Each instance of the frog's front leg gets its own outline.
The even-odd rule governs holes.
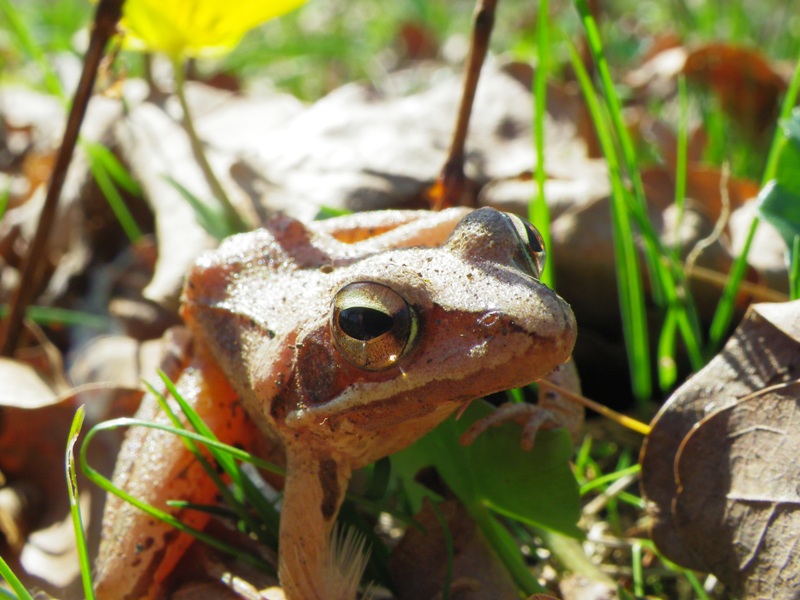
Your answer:
[[[98,599],[151,598],[158,595],[166,579],[194,539],[184,534],[113,495],[108,496],[104,515],[102,540],[96,566],[95,586]],[[181,499],[197,504],[212,504],[218,490],[179,436],[149,428],[135,427],[128,432],[115,468],[114,482],[134,497],[176,516],[192,527],[203,529],[209,518],[208,513],[195,510],[183,510],[167,507],[167,500]],[[221,372],[206,354],[199,352],[176,381],[177,388],[221,441],[234,445],[250,446],[255,438],[256,431]],[[146,396],[136,417],[170,425],[153,396]]]
[[[321,452],[302,440],[286,446],[287,476],[284,490],[280,529],[279,577],[287,600],[351,600],[355,597],[367,557],[360,551],[352,561],[339,560],[351,553],[333,551],[332,537],[334,524],[351,476],[351,468],[346,461],[339,460],[329,453]]]
[[[354,599],[366,561],[356,561],[348,565],[340,564],[332,549],[332,536],[336,517],[344,497],[352,471],[346,464],[303,444],[287,447],[287,477],[284,490],[280,529],[279,576],[286,598],[290,600],[350,600]]]

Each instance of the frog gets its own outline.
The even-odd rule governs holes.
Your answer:
[[[545,252],[540,233],[523,219],[491,208],[453,208],[441,211],[374,211],[307,223],[286,215],[275,215],[259,229],[227,238],[219,247],[200,256],[188,272],[182,294],[181,315],[191,335],[186,360],[174,374],[177,388],[222,441],[266,457],[274,452],[285,465],[278,550],[278,577],[287,600],[348,600],[355,598],[362,572],[337,556],[335,521],[353,471],[403,449],[475,399],[538,380],[569,360],[578,331],[570,305],[540,280]],[[154,598],[163,593],[171,571],[193,540],[115,497],[108,498],[95,579],[98,598]],[[197,504],[213,503],[218,492],[177,436],[147,428],[132,428],[127,434],[114,475],[115,483],[136,497],[169,511],[199,530],[207,524],[209,513],[166,507],[166,500],[177,498]],[[145,398],[138,416],[166,423],[154,400]]]

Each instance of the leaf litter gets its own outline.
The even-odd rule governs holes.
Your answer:
[[[715,573],[726,585],[744,594],[775,594],[796,576],[796,566],[782,549],[797,536],[791,485],[791,433],[798,390],[791,384],[773,388],[796,373],[797,342],[780,323],[796,322],[796,316],[777,315],[767,304],[752,308],[724,351],[674,395],[659,413],[642,455],[643,484],[659,550],[680,564]],[[241,213],[254,227],[279,210],[310,220],[325,208],[353,211],[421,207],[445,155],[462,79],[443,68],[415,76],[412,70],[395,74],[390,94],[359,83],[347,85],[309,107],[284,94],[254,95],[225,92],[196,83],[187,91],[209,158]],[[94,276],[95,306],[109,306],[126,298],[142,307],[158,307],[155,315],[140,312],[128,322],[146,338],[156,338],[170,323],[186,268],[200,251],[214,244],[167,175],[210,204],[212,197],[190,153],[174,98],[151,95],[142,82],[126,82],[127,112],[118,101],[95,96],[83,134],[110,147],[142,187],[145,212],[152,212],[158,263],[97,260],[97,254],[117,255],[102,243],[120,230],[108,212],[90,210],[104,203],[80,156],[72,165],[53,242],[53,278],[40,303],[79,307],[76,281]],[[608,190],[606,162],[598,158],[585,107],[573,86],[551,84],[546,122],[546,190],[553,207],[553,243],[561,292],[573,305],[586,337],[602,343],[577,348],[578,364],[591,362],[588,354],[612,355],[617,303],[607,205]],[[0,395],[5,423],[19,423],[0,436],[0,465],[8,488],[51,485],[53,468],[46,456],[62,458],[66,429],[77,402],[90,401],[97,415],[131,414],[139,394],[136,369],[110,367],[142,362],[139,343],[126,336],[97,341],[79,354],[65,333],[56,331],[61,346],[79,358],[67,374],[50,375],[20,359],[0,362]],[[484,68],[468,142],[467,175],[475,184],[475,202],[525,214],[534,189],[531,172],[536,159],[531,142],[531,70],[524,65],[492,62]],[[699,265],[725,273],[745,233],[734,229],[738,212],[751,211],[758,186],[703,165],[704,133],[696,128],[687,173],[687,208],[680,231],[671,215],[675,138],[663,122],[636,123],[643,135],[659,130],[657,144],[666,163],[645,172],[651,216],[669,244],[677,239],[685,257],[729,209],[730,225],[702,255]],[[10,208],[0,224],[1,297],[5,302],[16,281],[15,273],[37,217],[56,139],[53,124],[63,122],[63,113],[46,96],[0,88],[6,147],[13,159],[3,163],[0,181],[12,183]],[[668,43],[630,76],[642,94],[666,95],[680,73],[708,87],[751,135],[757,135],[785,87],[785,79],[757,53],[716,43],[692,49]],[[766,254],[754,247],[750,279],[756,283],[786,281],[780,246],[769,233],[762,235]],[[31,566],[21,559],[20,568],[46,589],[61,588],[69,578],[55,580],[52,562]],[[48,509],[48,518],[38,523],[22,520],[17,538],[39,544],[29,532],[66,514],[66,496],[63,507]],[[100,383],[80,399],[64,395],[64,386]],[[73,562],[62,527],[57,555]],[[91,500],[90,527],[99,527],[97,501]],[[26,396],[39,406],[16,406]]]

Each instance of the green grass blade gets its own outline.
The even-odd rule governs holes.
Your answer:
[[[549,256],[542,274],[541,281],[550,287],[554,287],[555,281],[550,226],[550,212],[546,201],[545,190],[546,173],[545,168],[545,129],[544,125],[546,110],[547,88],[547,80],[549,72],[549,0],[540,0],[538,15],[537,46],[538,62],[535,74],[533,95],[534,99],[534,139],[536,162],[535,174],[537,189],[537,194],[530,204],[529,209],[529,220],[536,225],[542,236]]]
[[[544,590],[533,575],[523,559],[517,543],[488,507],[478,504],[470,509],[470,514],[473,518],[492,548],[519,588],[527,595],[544,592]]]
[[[16,38],[17,44],[21,51],[29,56],[41,71],[45,87],[49,93],[66,102],[66,96],[62,84],[55,71],[50,60],[46,56],[42,49],[40,44],[36,42],[13,3],[9,0],[0,0],[0,10],[5,16],[11,32]]]
[[[607,110],[605,114],[610,124],[605,124],[603,135],[598,131],[607,161],[611,152],[615,153],[614,166],[609,163],[612,180],[628,176],[631,190],[620,180],[616,186],[622,193],[616,192],[612,194],[614,213],[627,209],[640,231],[643,243],[644,256],[650,276],[652,298],[657,305],[676,313],[682,335],[686,338],[688,347],[695,348],[700,346],[702,338],[692,299],[681,267],[664,247],[647,214],[647,203],[634,144],[624,121],[622,106],[612,80],[600,34],[586,0],[575,0],[575,4],[583,23],[590,50],[597,68]],[[641,399],[643,393],[650,394],[650,382],[644,382],[645,375],[649,376],[649,349],[645,349],[640,342],[634,342],[635,351],[648,353],[648,366],[641,375],[634,374],[633,386],[635,395]],[[628,303],[620,303],[623,310],[623,324],[630,328],[635,320],[642,327],[641,315],[624,316],[624,310],[644,311],[636,305],[633,296]],[[621,241],[620,246],[624,253],[622,261],[618,258],[618,270],[633,266],[632,255],[636,252],[624,248],[628,241]],[[629,217],[615,214],[615,233],[629,221]],[[704,363],[700,352],[692,354],[693,363],[698,368]],[[634,357],[631,361],[633,369],[643,367],[642,363],[634,363]],[[615,138],[619,144],[619,156],[613,142]],[[624,335],[633,335],[628,328]],[[604,141],[603,136],[609,136],[610,140]],[[620,199],[626,200],[624,206]]]
[[[589,47],[596,66],[605,100],[608,105],[609,113],[614,129],[617,134],[623,160],[627,168],[635,193],[636,202],[643,203],[645,199],[642,180],[638,175],[637,161],[635,148],[630,136],[626,134],[627,128],[624,122],[622,107],[619,97],[614,86],[604,49],[604,45],[596,23],[589,8],[587,0],[573,0],[581,18]]]
[[[82,145],[87,153],[90,170],[102,193],[128,238],[131,242],[136,243],[143,235],[136,222],[126,205],[124,200],[114,184],[106,163],[96,149],[90,144],[83,142]]]
[[[645,596],[644,587],[643,567],[642,562],[642,546],[638,543],[634,543],[631,548],[632,558],[632,568],[633,580],[634,594],[637,598],[641,598]]]
[[[619,493],[616,497],[621,501],[639,510],[644,510],[646,506],[646,503],[644,499],[628,492],[623,491]]]
[[[609,169],[612,190],[611,209],[616,262],[617,286],[619,295],[624,335],[631,371],[631,381],[634,394],[639,399],[649,398],[651,394],[650,356],[643,284],[640,273],[632,223],[629,216],[626,195],[616,149],[607,116],[597,98],[588,74],[573,43],[567,40],[571,61],[595,126]]]
[[[621,478],[630,475],[638,473],[640,470],[640,465],[637,464],[621,468],[611,473],[600,476],[585,484],[581,485],[580,490],[580,494],[583,495],[595,489],[600,488]]]
[[[713,318],[709,334],[709,341],[706,351],[706,356],[711,357],[719,348],[730,327],[733,316],[736,296],[747,268],[747,258],[757,228],[760,221],[758,217],[754,217],[739,256],[734,261],[720,300]],[[762,178],[762,187],[775,176],[781,147],[785,141],[785,136],[782,128],[778,127],[773,137],[764,174]],[[797,101],[800,90],[800,56],[799,56],[786,94],[783,100],[780,116],[781,120],[788,119]]]
[[[234,507],[240,505],[240,498],[235,498],[230,492],[217,471],[203,454],[194,440],[187,438],[182,438],[185,445],[192,453],[219,490],[224,500],[228,502]],[[155,398],[162,410],[167,416],[174,427],[182,430],[186,430],[175,411],[171,408],[164,395],[159,392],[147,382],[146,387]],[[224,453],[219,453],[221,462],[217,462],[225,473],[232,468],[230,457]],[[169,390],[175,399],[176,395],[181,398],[178,402],[185,414],[184,406],[189,407],[174,387]],[[216,440],[208,428],[201,431],[195,426],[197,433],[203,437]],[[169,381],[165,374],[159,371],[159,375],[164,381]],[[209,448],[212,457],[216,459],[217,453]],[[195,412],[191,413],[199,420]],[[191,425],[191,417],[188,417]]]
[[[140,197],[144,194],[139,184],[117,158],[112,151],[105,146],[99,143],[82,140],[82,145],[84,149],[93,161],[100,163],[112,180],[123,189],[134,196]]]
[[[1,221],[6,212],[9,204],[11,192],[10,183],[6,188],[0,191],[0,219]]]
[[[207,446],[213,457],[237,487],[235,496],[225,495],[230,503],[236,502],[235,509],[239,512],[245,511],[241,503],[245,498],[255,510],[259,518],[257,522],[252,521],[247,513],[242,516],[243,522],[247,523],[250,530],[257,534],[263,543],[272,547],[277,545],[279,521],[280,517],[278,512],[256,487],[251,480],[241,469],[232,456],[225,452],[219,451],[212,447]],[[178,391],[174,384],[163,372],[159,372],[160,377],[190,423],[198,433],[211,440],[218,441],[215,435]],[[283,475],[283,470],[273,466],[271,472]],[[262,523],[266,529],[258,526]]]
[[[709,596],[693,572],[678,565],[663,556],[659,551],[652,540],[646,539],[640,539],[638,542],[642,547],[647,549],[656,555],[666,568],[674,572],[682,574],[690,584],[698,600],[710,600]]]
[[[678,127],[676,163],[675,168],[675,189],[674,202],[678,209],[678,216],[676,220],[674,235],[675,243],[674,251],[675,260],[680,260],[680,233],[684,216],[687,184],[688,138],[688,96],[685,76],[681,75],[678,79],[679,113],[680,112]]]
[[[74,446],[77,441],[85,416],[85,407],[81,406],[77,409],[69,432],[65,463],[70,507],[84,592],[86,600],[91,600],[95,598],[91,574],[92,569],[87,546],[80,507],[75,465]]]
[[[583,23],[587,41],[600,77],[600,82],[611,123],[609,130],[616,134],[623,164],[633,192],[629,197],[631,201],[629,207],[643,231],[657,243],[658,238],[649,226],[649,220],[646,213],[646,200],[634,144],[624,121],[622,105],[613,82],[599,30],[586,0],[573,0]],[[654,277],[654,286],[659,284],[658,278]],[[660,261],[654,260],[656,265]]]
[[[263,497],[229,454],[204,443],[209,452],[221,469],[235,485],[233,491],[223,481],[218,471],[207,460],[193,440],[184,438],[186,445],[200,463],[207,474],[215,484],[223,500],[236,515],[247,530],[256,534],[263,543],[274,547],[277,541],[278,519],[277,512]],[[216,437],[182,396],[164,373],[159,371],[160,376],[192,426],[205,440],[218,441]],[[147,383],[147,386],[175,427],[186,431],[185,427],[162,395]],[[244,503],[246,498],[250,498],[257,507],[262,518],[260,521],[253,518]],[[265,502],[268,508],[257,502],[260,497]],[[267,526],[266,531],[260,524]]]
[[[16,600],[33,600],[33,596],[28,591],[1,556],[0,557],[0,578],[6,581],[10,588],[13,590],[13,594],[8,592],[0,587],[0,592],[8,598]]]
[[[221,240],[237,232],[237,229],[229,223],[222,208],[216,209],[210,206],[195,195],[181,184],[171,177],[167,176],[166,179],[181,195],[190,205],[195,213],[195,217],[198,223],[206,232],[217,240]]]
[[[53,324],[73,326],[82,326],[89,327],[100,330],[107,330],[111,328],[112,323],[110,319],[106,317],[94,315],[80,311],[52,307],[36,306],[28,306],[26,313],[26,317],[39,324]],[[9,310],[8,305],[0,305],[0,318],[7,316]]]
[[[86,457],[89,445],[96,434],[106,430],[113,430],[122,427],[140,426],[153,428],[189,438],[207,445],[217,447],[238,456],[242,460],[248,460],[257,466],[274,469],[274,466],[233,447],[207,439],[195,433],[168,426],[131,418],[120,418],[107,421],[94,426],[87,434],[81,447],[79,458],[82,471],[93,483],[102,489],[117,496],[155,518],[172,526],[221,551],[228,553],[257,568],[269,572],[275,572],[271,566],[252,554],[244,552],[235,546],[222,541],[205,532],[186,525],[169,513],[141,501],[120,488],[89,465]]]

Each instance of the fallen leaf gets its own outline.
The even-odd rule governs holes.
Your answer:
[[[304,201],[317,205],[358,211],[393,207],[410,208],[423,205],[422,194],[435,180],[446,156],[461,90],[461,76],[442,71],[433,78],[434,83],[421,91],[404,95],[380,93],[365,86],[349,85],[335,91],[302,113],[264,136],[251,165],[272,185],[266,205],[281,207]],[[465,170],[468,177],[480,185],[529,171],[536,160],[531,139],[532,103],[530,88],[490,62],[483,68],[470,124]],[[550,110],[545,120],[547,164],[552,177],[574,178],[576,157],[583,160],[587,150],[576,146],[576,125]]]
[[[676,475],[678,490],[673,509],[678,532],[694,554],[701,556],[705,566],[737,596],[751,598],[795,599],[800,585],[800,555],[797,551],[797,541],[800,537],[800,463],[796,460],[800,450],[800,383],[795,381],[760,390],[707,416],[686,436],[676,457]]]
[[[756,49],[722,43],[712,43],[697,48],[690,52],[686,59],[683,71],[689,81],[711,88],[730,117],[754,138],[758,139],[771,130],[776,118],[780,100],[787,87],[787,83],[761,52]]]
[[[439,52],[439,44],[435,32],[423,22],[410,20],[400,24],[398,28],[398,35],[400,58],[402,62],[416,61],[436,58]]]
[[[505,599],[510,600],[518,598],[517,587],[480,532],[464,507],[456,499],[437,504],[435,510],[428,500],[415,518],[417,526],[409,526],[400,542],[393,551],[389,563],[389,569],[397,600],[412,600],[422,598],[433,598],[443,593],[442,585],[450,574],[450,596],[465,600],[494,599]],[[448,543],[452,544],[452,571],[448,574]],[[443,530],[443,520],[448,532]]]
[[[660,551],[668,558],[686,567],[702,571],[711,571],[706,549],[701,549],[683,536],[688,525],[685,518],[677,520],[673,507],[680,490],[676,472],[676,460],[683,444],[695,428],[703,427],[703,419],[734,407],[739,401],[774,385],[795,380],[800,372],[800,301],[751,305],[742,322],[721,352],[671,396],[652,422],[652,431],[645,441],[640,458],[642,470],[642,490],[652,522],[652,536]],[[732,458],[723,454],[717,444],[703,459],[716,460],[719,470],[724,471]],[[724,542],[718,537],[713,537],[714,542]],[[679,501],[685,504],[688,500],[684,498]],[[688,463],[678,468],[685,469]]]
[[[763,138],[764,133],[770,131],[778,113],[779,101],[787,87],[787,82],[780,70],[774,65],[757,49],[726,43],[715,42],[691,47],[668,43],[659,47],[658,52],[650,53],[642,64],[625,76],[626,83],[639,93],[650,97],[661,98],[671,96],[674,92],[678,77],[683,74],[690,82],[710,89],[717,97],[722,107],[736,124],[756,140]]]

